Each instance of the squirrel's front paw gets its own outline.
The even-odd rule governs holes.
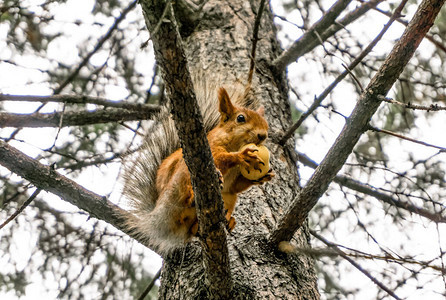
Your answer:
[[[261,160],[255,153],[259,150],[251,148],[248,147],[239,153],[239,154],[241,158],[241,163],[244,164],[245,168],[249,168],[251,167],[255,170],[261,171],[260,166],[260,164],[264,164]]]

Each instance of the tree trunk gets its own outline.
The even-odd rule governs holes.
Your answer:
[[[265,107],[267,120],[270,127],[268,146],[272,155],[271,164],[276,176],[274,180],[259,187],[254,187],[240,195],[234,215],[237,224],[232,234],[228,236],[228,243],[234,298],[239,299],[319,299],[313,260],[308,257],[281,253],[276,248],[268,244],[267,239],[276,222],[299,190],[299,180],[295,161],[292,154],[294,150],[294,141],[290,141],[285,147],[279,146],[276,138],[291,122],[286,80],[284,74],[273,74],[266,61],[272,61],[280,52],[280,47],[277,41],[271,13],[268,5],[262,17],[256,54],[257,60],[256,66],[257,70],[253,80],[253,91]],[[175,2],[175,14],[179,23],[191,74],[195,78],[215,77],[215,74],[223,74],[221,84],[231,85],[236,81],[247,82],[254,23],[260,1],[217,1],[208,1],[199,13],[194,13],[181,1]],[[161,279],[160,299],[202,299],[207,297],[207,293],[200,247],[192,242],[185,250],[180,250],[165,258]],[[304,226],[296,234],[292,242],[299,247],[309,247],[308,227]]]

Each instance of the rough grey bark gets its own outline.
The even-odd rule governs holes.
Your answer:
[[[229,271],[228,252],[224,226],[223,203],[219,188],[219,183],[217,174],[200,111],[194,90],[191,75],[188,71],[188,63],[185,52],[182,46],[182,40],[172,12],[170,2],[158,1],[144,1],[142,5],[147,24],[150,30],[155,52],[155,58],[163,70],[163,76],[172,114],[181,144],[184,159],[189,171],[194,193],[194,198],[199,225],[199,233],[203,255],[204,275],[204,281],[207,288],[206,297],[214,299],[229,299],[232,287],[231,280],[231,275]],[[159,20],[158,16],[165,14],[165,19]]]
[[[299,190],[296,162],[289,153],[293,151],[292,143],[282,147],[273,142],[291,122],[290,110],[288,102],[286,83],[284,75],[274,76],[267,63],[277,57],[280,52],[273,25],[271,12],[267,9],[264,13],[259,35],[260,39],[257,45],[257,71],[253,80],[253,90],[255,95],[260,98],[266,109],[266,117],[270,126],[270,141],[266,144],[272,154],[272,167],[277,175],[272,182],[251,189],[240,196],[234,215],[238,223],[232,234],[228,236],[229,259],[233,283],[232,299],[319,299],[316,283],[316,276],[312,260],[305,256],[285,255],[267,242],[267,237],[288,204],[289,200],[294,198]],[[189,69],[193,76],[211,77],[217,74],[224,74],[222,84],[231,84],[237,80],[246,81],[250,62],[251,38],[255,15],[258,9],[258,1],[213,1],[207,1],[202,9],[198,23],[192,29],[189,22],[198,18],[181,18],[186,13],[177,11],[183,6],[176,7]],[[165,259],[161,278],[160,299],[199,299],[206,298],[208,294],[207,287],[203,279],[203,260],[201,248],[196,244],[191,244],[184,250],[178,251]],[[309,239],[308,229],[305,225],[295,236],[294,242],[300,247],[308,247]]]

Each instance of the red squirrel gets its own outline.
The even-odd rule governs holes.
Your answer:
[[[193,191],[189,172],[182,155],[182,149],[179,148],[163,160],[156,171],[155,186],[156,190],[151,193],[157,195],[156,199],[136,199],[134,194],[144,196],[144,191],[131,191],[132,201],[151,201],[150,205],[140,205],[133,211],[136,216],[128,219],[128,227],[142,237],[148,239],[148,243],[161,252],[168,251],[187,241],[198,233],[198,224],[195,207]],[[255,149],[247,148],[242,151],[238,150],[243,146],[249,144],[262,145],[267,137],[268,125],[264,117],[264,110],[263,106],[255,111],[250,109],[234,105],[225,89],[221,88],[217,92],[219,119],[218,125],[208,132],[207,136],[216,167],[222,177],[222,195],[228,228],[231,232],[237,222],[232,215],[237,199],[237,195],[251,186],[257,184],[261,184],[271,180],[274,174],[271,170],[264,176],[257,180],[250,180],[242,176],[240,172],[240,166],[250,166],[256,168],[263,162],[255,155]],[[132,180],[132,171],[126,173],[126,181]],[[144,185],[140,184],[130,187],[142,189]],[[150,147],[157,147],[155,143]]]

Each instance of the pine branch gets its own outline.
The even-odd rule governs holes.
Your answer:
[[[421,207],[419,207],[408,202],[402,201],[395,198],[386,193],[384,193],[373,187],[343,175],[335,175],[337,176],[332,180],[340,185],[356,191],[366,195],[372,196],[378,200],[393,206],[399,208],[406,210],[410,212],[424,217],[434,222],[439,223],[446,223],[446,216],[444,216],[439,212],[435,213]],[[318,168],[318,164],[303,153],[298,153],[298,161],[307,166],[314,169]]]
[[[114,122],[118,122],[144,120],[148,120],[152,118],[155,113],[159,111],[159,109],[148,108],[137,111],[131,111],[124,109],[104,109],[91,111],[69,112],[65,112],[25,114],[5,113],[0,113],[0,128],[9,127],[23,128],[26,127],[34,128],[47,127],[55,127],[78,126],[96,124]]]
[[[307,218],[309,212],[315,205],[343,165],[361,136],[368,128],[369,121],[383,101],[378,98],[379,94],[385,96],[398,78],[426,34],[431,27],[445,0],[423,0],[413,18],[400,39],[395,45],[383,64],[364,91],[347,121],[342,131],[329,151],[306,185],[295,198],[271,235],[270,240],[273,244],[278,244],[282,241],[289,241],[296,231],[300,228]]]
[[[369,124],[368,129],[374,132],[383,133],[389,135],[405,140],[415,143],[425,146],[434,148],[440,150],[440,152],[446,152],[446,148],[444,147],[439,146],[431,144],[421,141],[398,134],[394,132],[383,129],[380,129],[376,127],[370,125]]]
[[[395,19],[399,18],[401,13],[402,7],[400,9],[395,11],[388,22],[380,32],[375,38],[355,59],[346,69],[346,70],[337,77],[317,98],[315,98],[313,103],[307,111],[301,115],[299,119],[288,129],[279,142],[282,146],[286,142],[306,119],[309,116],[319,107],[322,102],[341,81],[349,74],[351,74],[351,70],[352,70],[365,58],[381,39],[393,23]]]
[[[70,179],[61,175],[50,166],[46,166],[31,158],[0,139],[0,164],[14,173],[29,181],[38,188],[52,193],[60,197],[64,200],[87,212],[91,216],[104,221],[112,225],[118,229],[138,240],[132,233],[128,232],[123,225],[124,221],[123,215],[128,213],[109,201],[104,197],[87,190]]]
[[[230,273],[226,235],[223,223],[223,204],[219,188],[218,178],[197,102],[190,74],[188,70],[186,56],[182,47],[182,41],[174,19],[170,13],[163,22],[159,23],[159,17],[165,9],[166,1],[140,0],[147,26],[151,34],[157,62],[163,70],[163,78],[172,109],[172,113],[181,143],[184,159],[190,172],[199,223],[199,231],[203,254],[206,273],[205,277],[208,283],[209,298],[216,299],[229,299],[232,285]],[[155,33],[154,30],[156,25],[160,25]]]
[[[434,36],[428,33],[425,38],[431,42],[433,44],[439,49],[445,53],[446,53],[446,45],[441,44],[439,41],[435,40]],[[383,10],[376,7],[373,8],[373,9],[385,15],[390,17],[391,15],[391,13]],[[408,24],[408,22],[400,19],[400,20],[397,21],[405,26],[409,25]]]
[[[119,24],[124,20],[126,16],[136,5],[138,1],[135,0],[129,4],[120,15],[120,16],[116,18],[114,23],[109,29],[106,34],[99,39],[96,45],[93,50],[86,55],[78,66],[74,70],[64,81],[54,92],[55,95],[61,93],[64,88],[76,78],[82,68],[87,65],[90,59],[97,51],[101,49],[105,42],[112,36],[113,32],[117,29]]]
[[[383,97],[382,96],[380,100],[381,100],[388,103],[401,106],[407,108],[407,109],[420,110],[424,110],[428,112],[433,111],[441,111],[446,110],[446,106],[441,106],[437,104],[432,104],[428,106],[419,105],[410,103],[411,102],[406,103],[400,102],[390,98]]]
[[[81,95],[60,95],[48,96],[26,95],[20,95],[0,94],[0,101],[12,101],[35,102],[53,102],[60,103],[83,104],[93,104],[100,105],[106,107],[111,107],[125,109],[135,111],[143,111],[149,113],[158,112],[160,109],[160,107],[156,105],[135,103],[130,103],[123,101],[113,101],[102,98],[97,97],[93,97]]]
[[[401,299],[388,287],[378,280],[366,270],[351,258],[334,244],[330,242],[318,234],[314,231],[310,230],[312,231],[310,231],[312,235],[332,249],[343,258],[349,262],[351,264],[358,270],[366,276],[374,283],[388,294],[395,299]]]
[[[329,27],[334,25],[336,18],[341,14],[351,1],[352,0],[338,0],[326,13],[321,19],[317,22],[290,47],[272,62],[273,68],[279,72],[283,71],[286,67],[288,65],[296,61],[302,55],[310,51],[318,45],[320,41],[324,41],[331,36],[348,23],[338,22],[343,25],[335,25],[337,30],[328,30]],[[361,13],[363,14],[372,7],[364,5],[361,7],[369,8]],[[319,34],[320,39],[314,37]],[[377,3],[381,1],[373,1]],[[355,10],[359,12],[359,9]],[[325,34],[326,30],[328,34]]]

